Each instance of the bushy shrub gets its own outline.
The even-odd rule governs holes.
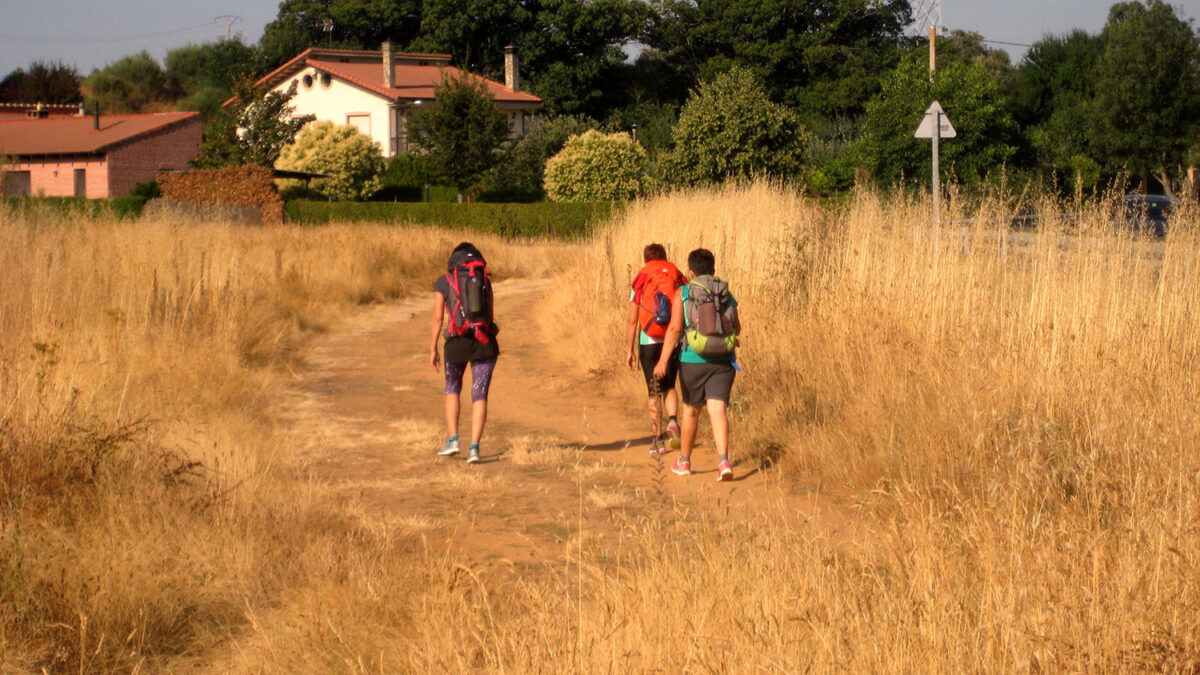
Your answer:
[[[592,130],[568,140],[561,151],[547,161],[545,171],[545,189],[549,198],[556,201],[591,201],[631,199],[645,192],[648,185],[646,168],[647,156],[643,148],[624,133],[605,134]]]
[[[210,170],[194,170],[188,173],[159,175],[158,182],[163,197],[168,200],[201,204],[230,205],[253,208],[261,211],[264,224],[276,224],[282,222],[283,204],[274,183],[272,170],[255,164]]]
[[[556,116],[540,120],[533,129],[517,140],[503,153],[499,165],[492,170],[486,180],[489,189],[478,198],[486,201],[485,194],[504,194],[516,197],[510,201],[534,201],[544,197],[544,172],[547,160],[559,152],[570,137],[581,134],[596,127],[592,121],[578,116]]]
[[[785,106],[769,101],[765,85],[750,71],[737,66],[710,82],[702,83],[685,104],[673,134],[674,148],[665,159],[667,177],[672,181],[688,185],[718,183],[730,177],[748,177],[764,175],[786,178],[798,176],[803,168],[803,153],[808,136],[795,113]]]
[[[313,179],[310,184],[311,188],[333,200],[366,199],[380,187],[379,174],[384,170],[384,162],[378,145],[352,126],[339,126],[327,121],[314,123],[304,128],[293,143],[282,150],[276,166],[281,169],[329,174],[329,178]]]

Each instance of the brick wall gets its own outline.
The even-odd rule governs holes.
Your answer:
[[[30,180],[29,196],[45,196],[66,197],[75,196],[75,170],[80,169],[84,170],[86,183],[86,196],[90,198],[102,198],[107,196],[109,182],[107,165],[101,157],[81,157],[77,158],[57,158],[49,160],[18,162],[6,166],[4,170],[15,172],[29,172]]]
[[[190,160],[198,153],[202,138],[202,120],[197,116],[169,128],[130,141],[109,151],[108,156],[108,197],[125,197],[139,183],[154,179],[160,170],[186,169]]]

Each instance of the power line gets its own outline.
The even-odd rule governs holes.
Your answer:
[[[216,22],[209,23],[186,27],[161,31],[120,36],[100,37],[75,37],[67,38],[56,36],[0,35],[0,39],[17,43],[116,43],[190,32],[202,29],[211,29]]]

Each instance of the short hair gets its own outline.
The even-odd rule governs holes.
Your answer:
[[[654,243],[646,245],[643,251],[643,258],[644,262],[648,262],[658,260],[665,260],[667,256],[665,248],[662,244]]]
[[[689,253],[687,265],[690,270],[697,275],[711,275],[715,273],[715,255],[710,251],[703,248],[699,248]]]

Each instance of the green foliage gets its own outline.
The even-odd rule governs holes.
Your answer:
[[[493,233],[513,237],[537,237],[552,236],[557,238],[576,239],[587,236],[595,225],[609,219],[621,207],[617,202],[591,202],[508,204],[476,203],[467,204],[445,203],[332,202],[290,201],[287,205],[287,215],[291,222],[302,224],[323,224],[331,222],[345,222],[399,224],[416,224]]]
[[[674,131],[674,148],[665,160],[667,175],[674,182],[690,185],[720,182],[727,178],[766,175],[788,178],[799,176],[803,165],[803,154],[808,135],[793,112],[785,106],[772,102],[760,80],[749,70],[737,67],[711,81],[702,83],[683,108]]]
[[[60,62],[53,63],[38,61],[31,64],[28,71],[17,68],[0,81],[0,102],[60,104],[69,104],[78,103],[81,99],[79,71]]]
[[[327,121],[320,121],[305,127],[292,144],[284,147],[276,164],[280,169],[329,174],[329,178],[311,180],[311,188],[333,200],[366,199],[380,187],[378,176],[384,169],[384,162],[377,144],[352,126],[345,125],[339,126]]]
[[[931,101],[938,100],[957,131],[957,137],[940,142],[940,163],[943,170],[962,183],[979,183],[990,172],[1003,166],[1015,153],[1016,128],[1000,97],[997,82],[991,78],[985,65],[958,61],[939,62],[933,84],[929,80],[928,63],[924,52],[919,51],[906,56],[897,68],[884,77],[881,93],[868,103],[859,155],[881,182],[889,184],[918,177],[927,182],[930,177],[930,140],[912,137]]]
[[[117,113],[132,113],[149,112],[168,105],[166,91],[167,77],[159,63],[146,50],[137,54],[124,57],[89,75],[84,82],[84,88],[90,98],[99,102],[104,112]]]
[[[446,78],[434,88],[436,104],[422,109],[409,119],[409,138],[418,147],[424,150],[427,158],[426,165],[434,176],[457,188],[460,193],[478,182],[481,176],[498,162],[498,150],[509,134],[509,127],[505,117],[483,84],[466,76]]]
[[[1026,132],[1024,140],[1034,155],[1031,159],[1044,166],[1064,167],[1070,165],[1074,156],[1091,152],[1091,139],[1088,130],[1088,104],[1094,97],[1094,72],[1101,45],[1098,39],[1082,31],[1075,31],[1068,35],[1046,37],[1030,48],[1011,80],[1010,105],[1015,120]]]
[[[272,167],[284,146],[290,143],[303,126],[315,118],[311,115],[293,117],[294,108],[289,104],[296,92],[295,84],[285,93],[272,91],[259,98],[255,92],[251,78],[246,77],[237,79],[234,86],[234,103],[216,114],[206,126],[202,146],[192,165],[201,168],[217,168],[250,164]]]
[[[1108,21],[1100,36],[1103,46],[1097,62],[1094,99],[1089,129],[1095,147],[1104,166],[1111,171],[1126,169],[1136,176],[1157,175],[1168,189],[1171,174],[1184,160],[1200,121],[1200,39],[1188,24],[1176,16],[1174,8],[1160,0],[1146,0],[1145,4],[1134,2],[1118,3],[1111,8]]]
[[[430,181],[432,176],[426,164],[426,158],[423,154],[411,153],[399,154],[388,160],[386,168],[380,177],[381,184],[385,186],[393,185],[400,186],[422,187]]]
[[[126,197],[102,199],[90,199],[82,197],[0,197],[0,213],[7,213],[15,217],[19,216],[27,220],[36,220],[44,216],[49,220],[61,222],[64,215],[71,218],[132,220],[140,217],[147,198],[143,196],[130,196]]]
[[[544,195],[544,173],[547,160],[560,151],[570,137],[581,134],[594,128],[594,123],[584,118],[575,116],[553,116],[541,118],[533,129],[517,140],[503,152],[499,164],[491,171],[487,181],[490,190],[522,196],[524,201],[531,197],[536,199]]]
[[[563,148],[546,162],[544,186],[548,197],[555,201],[591,201],[631,199],[643,193],[648,186],[646,169],[647,159],[645,150],[625,133],[605,134],[592,130],[567,140]]]
[[[1080,193],[1093,190],[1099,183],[1101,175],[1101,167],[1096,161],[1085,155],[1075,155],[1070,158],[1069,164],[1071,172],[1068,178],[1071,188]]]
[[[198,45],[189,45],[169,51],[164,62],[168,89],[177,100],[176,110],[198,110],[209,116],[216,114],[222,102],[231,96],[233,84],[237,78],[247,76],[252,72],[255,53],[254,48],[245,44],[239,38]]]
[[[260,72],[267,72],[282,64],[307,48],[326,45],[377,50],[383,41],[392,39],[399,49],[409,44],[422,30],[422,0],[283,0],[279,5],[276,19],[266,26],[259,44],[258,64]],[[323,25],[328,19],[333,31],[326,32]],[[472,14],[465,14],[460,19],[465,20]]]
[[[645,41],[677,69],[700,79],[709,79],[738,65],[751,70],[765,83],[770,96],[794,109],[804,123],[813,124],[822,117],[860,114],[867,99],[878,90],[878,77],[897,63],[899,41],[913,17],[908,0],[654,0],[656,11]]]

